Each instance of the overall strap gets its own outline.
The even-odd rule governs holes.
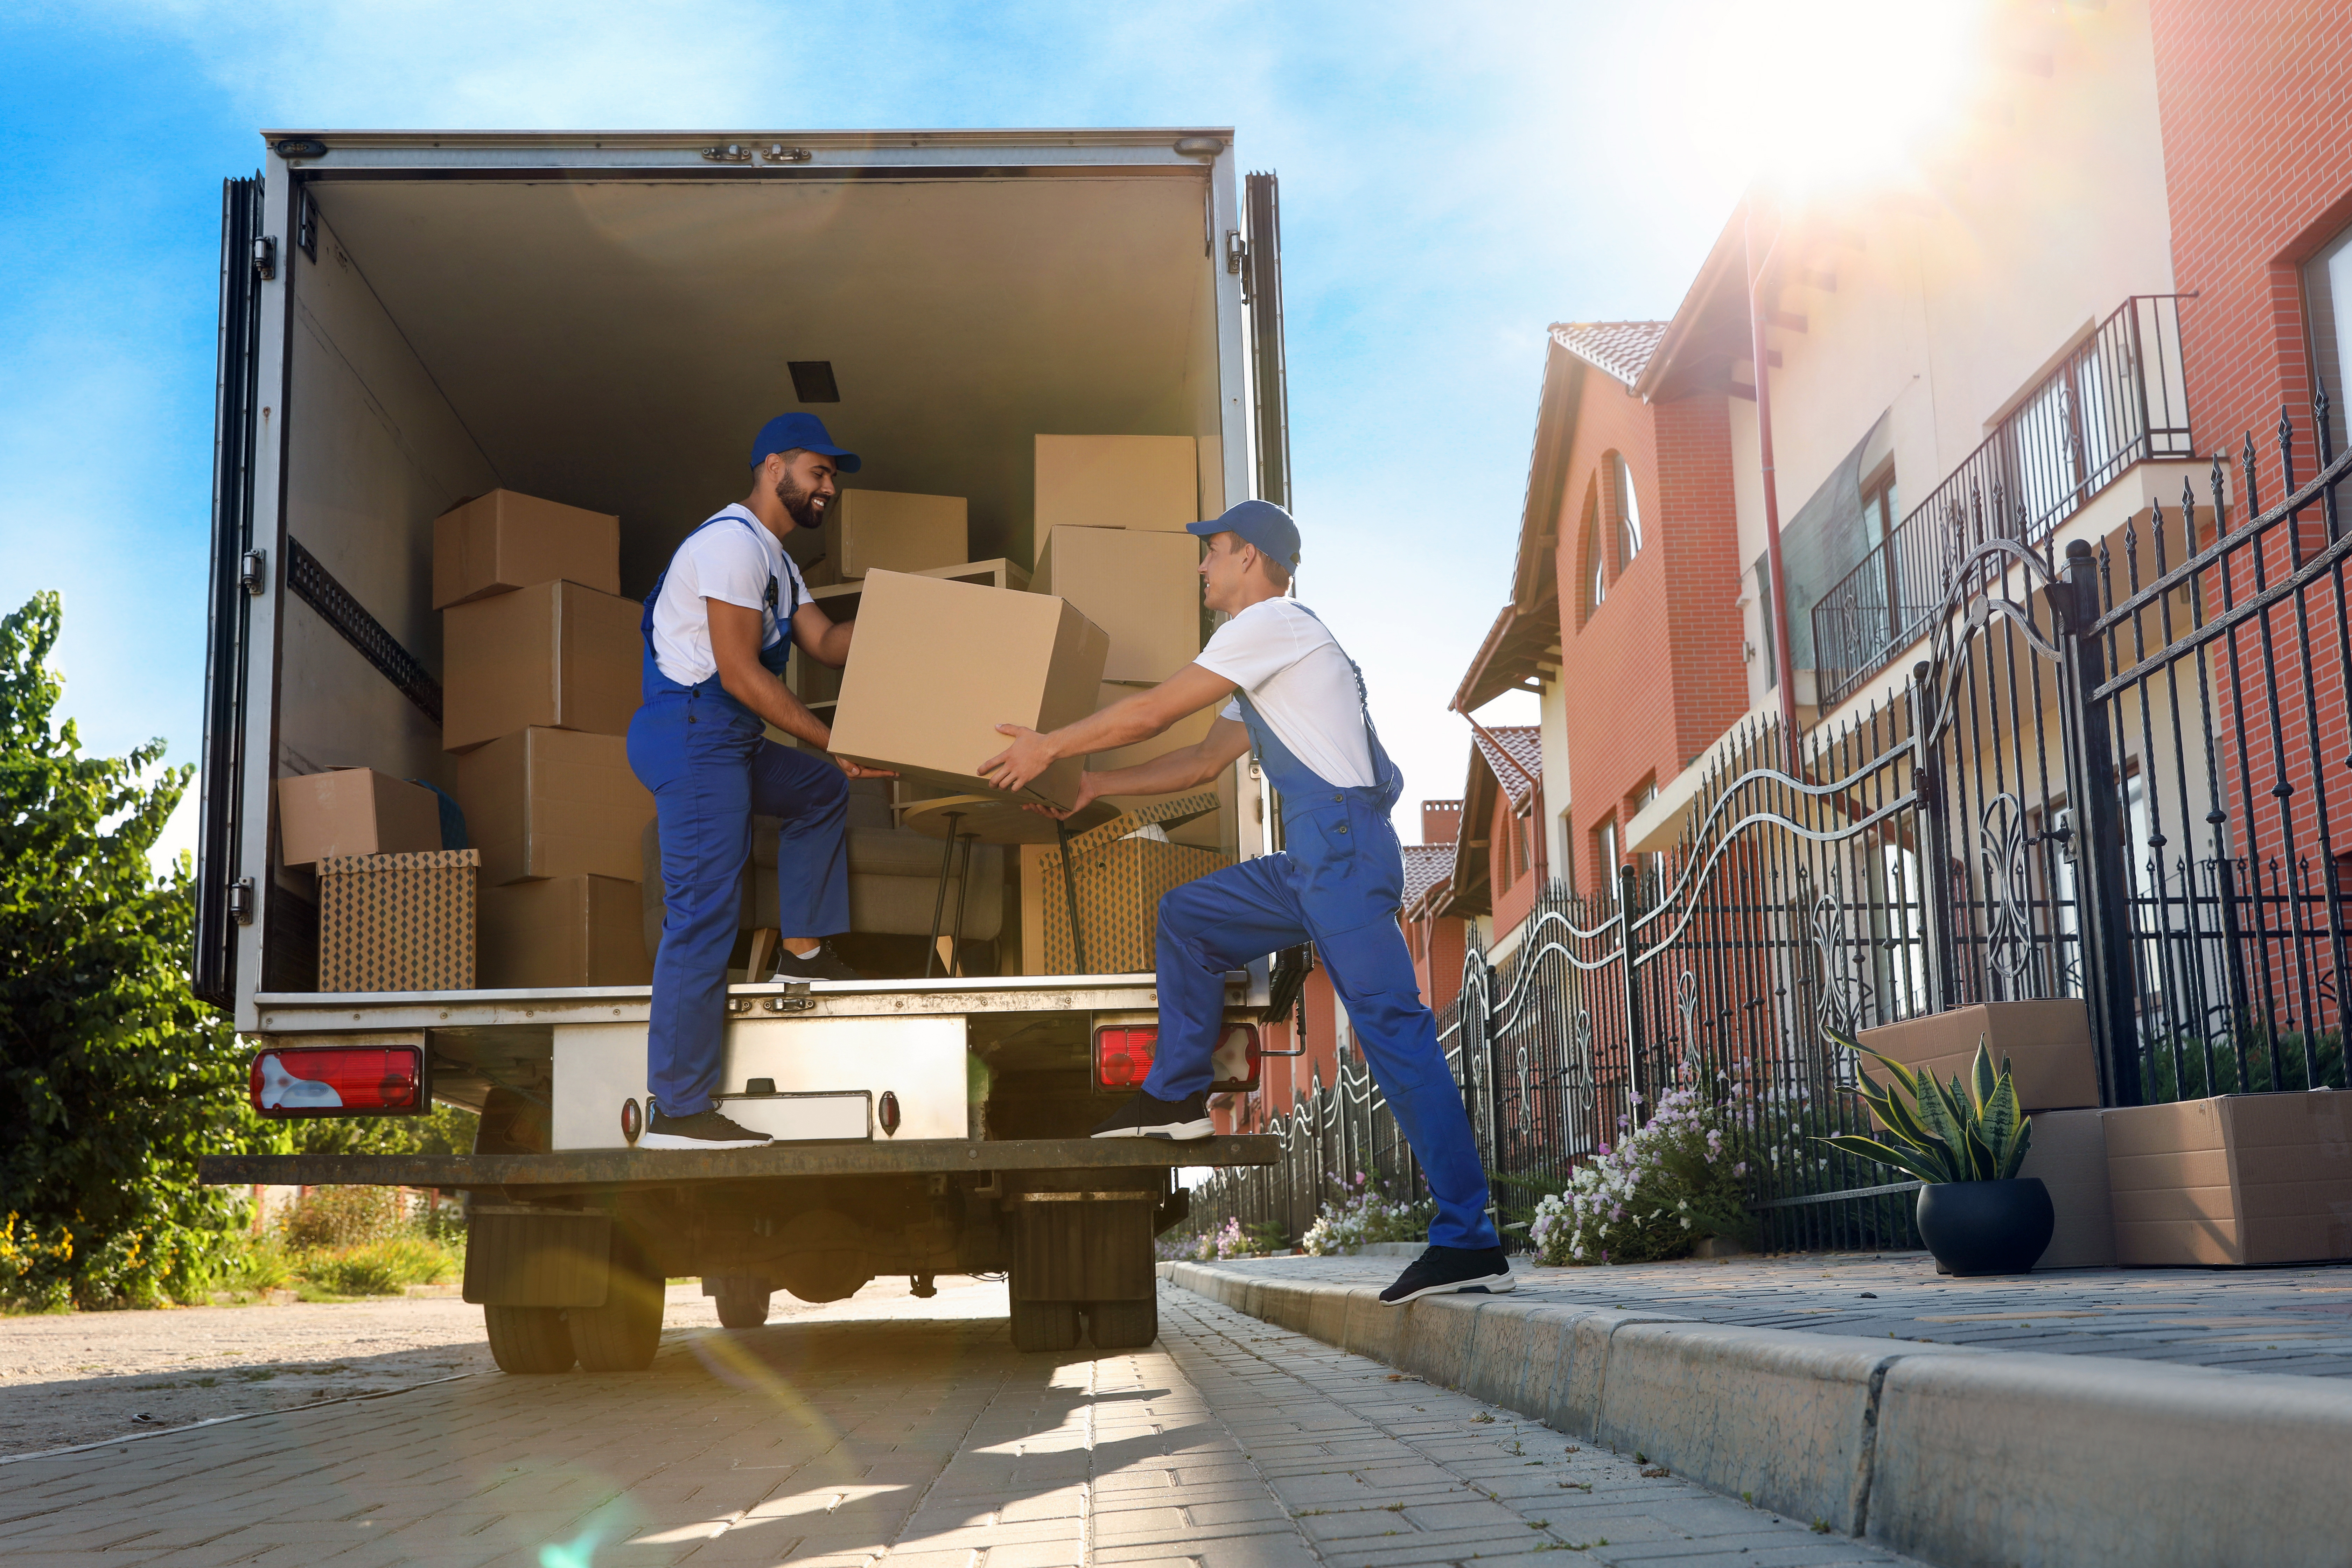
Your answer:
[[[1360,666],[1333,637],[1334,645],[1349,664],[1359,691],[1360,704],[1367,731],[1368,741],[1374,755],[1374,767],[1378,769],[1378,759],[1385,754],[1380,742],[1370,713],[1368,690]],[[1320,617],[1308,606],[1295,599],[1290,601],[1299,611],[1320,622]]]

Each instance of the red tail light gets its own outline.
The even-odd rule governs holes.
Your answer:
[[[266,1116],[286,1117],[423,1112],[425,1105],[423,1050],[414,1047],[338,1047],[272,1048],[257,1057],[249,1072],[249,1098],[255,1109]]]
[[[1097,1084],[1109,1089],[1139,1089],[1152,1068],[1159,1031],[1156,1026],[1101,1026],[1095,1031],[1095,1066]]]

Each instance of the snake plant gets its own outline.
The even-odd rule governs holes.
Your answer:
[[[1833,1030],[1829,1032],[1832,1042],[1882,1064],[1893,1079],[1892,1087],[1882,1087],[1857,1063],[1862,1095],[1885,1131],[1885,1140],[1855,1134],[1832,1135],[1822,1140],[1841,1151],[1895,1166],[1931,1184],[2011,1179],[2017,1175],[2030,1142],[2030,1119],[2021,1113],[2006,1058],[1996,1075],[1981,1037],[1968,1082],[1955,1077],[1948,1087]]]

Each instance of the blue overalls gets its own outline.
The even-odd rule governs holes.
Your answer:
[[[766,741],[762,720],[725,690],[718,674],[691,686],[674,681],[660,670],[652,646],[654,613],[667,571],[644,603],[642,705],[631,720],[626,750],[634,773],[656,796],[667,914],[654,969],[648,1047],[648,1093],[667,1116],[688,1116],[710,1108],[723,1065],[726,971],[739,929],[742,882],[751,858],[753,815],[781,818],[777,883],[781,931],[793,937],[831,935],[847,929],[846,778],[825,754]],[[781,679],[788,665],[797,586],[791,607],[772,625],[775,640],[759,650],[761,666]],[[723,511],[700,526],[731,522],[757,530],[757,521]],[[778,582],[772,574],[764,596],[769,614],[778,609]]]
[[[1366,734],[1377,783],[1371,786],[1337,787],[1307,769],[1265,722],[1244,693],[1236,696],[1261,767],[1280,795],[1286,848],[1185,883],[1162,897],[1158,912],[1156,963],[1160,1029],[1154,1065],[1143,1089],[1157,1099],[1174,1101],[1209,1088],[1213,1049],[1222,1035],[1225,973],[1276,951],[1308,940],[1346,1009],[1370,1070],[1423,1169],[1438,1208],[1428,1240],[1447,1247],[1483,1248],[1499,1245],[1486,1211],[1489,1193],[1462,1097],[1440,1050],[1433,1016],[1423,1001],[1399,921],[1403,876],[1401,849],[1388,816],[1402,791],[1402,775],[1383,748],[1366,711]]]

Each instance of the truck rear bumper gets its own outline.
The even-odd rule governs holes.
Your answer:
[[[1145,1168],[1266,1165],[1277,1163],[1279,1145],[1274,1137],[1261,1134],[1217,1137],[1182,1143],[1147,1139],[971,1142],[946,1140],[827,1144],[784,1144],[708,1152],[618,1150],[507,1155],[215,1155],[199,1159],[199,1178],[208,1184],[395,1185],[467,1190],[531,1188],[535,1194],[590,1189],[666,1187],[705,1183],[819,1176],[883,1176],[1012,1171],[1129,1170]]]

